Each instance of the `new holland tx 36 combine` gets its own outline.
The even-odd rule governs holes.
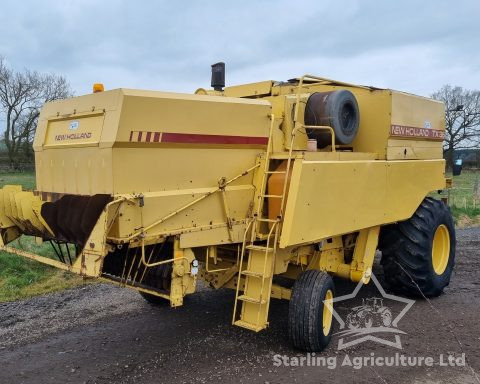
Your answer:
[[[173,307],[182,305],[185,295],[194,293],[198,277],[214,288],[232,288],[237,292],[231,308],[233,325],[259,332],[267,327],[271,298],[289,300],[289,337],[295,347],[310,351],[321,351],[330,341],[333,326],[331,305],[335,292],[332,276],[368,284],[376,251],[381,249],[385,280],[390,290],[407,295],[438,296],[449,282],[455,257],[455,233],[451,215],[445,203],[429,196],[448,187],[442,151],[444,132],[444,105],[436,101],[396,91],[348,84],[308,75],[285,82],[267,81],[224,88],[224,64],[212,65],[212,90],[198,89],[194,95],[125,89],[105,91],[46,104],[42,110],[35,138],[36,191],[23,191],[21,186],[9,185],[0,190],[0,227],[2,246],[5,250],[88,277],[96,277],[136,289],[151,303],[168,302]],[[34,236],[55,246],[59,261],[5,245],[22,235]],[[75,246],[76,254],[65,256]]]

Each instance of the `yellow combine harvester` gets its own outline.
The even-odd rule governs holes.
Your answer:
[[[329,306],[335,294],[332,276],[369,283],[375,251],[381,249],[386,282],[392,291],[410,295],[437,296],[450,281],[455,256],[455,233],[451,214],[444,202],[428,197],[429,193],[448,188],[441,148],[444,135],[444,104],[429,99],[395,91],[348,84],[308,75],[285,82],[268,81],[224,88],[224,64],[213,65],[212,90],[198,89],[194,95],[123,89],[100,92],[46,104],[42,110],[34,142],[37,191],[22,191],[21,186],[9,185],[0,190],[0,229],[3,249],[88,277],[97,277],[136,289],[151,303],[168,302],[173,307],[182,305],[184,296],[194,292],[198,276],[216,289],[224,287],[237,290],[232,308],[234,324],[257,332],[267,327],[270,298],[289,300],[289,335],[294,346],[311,352],[324,349],[332,335],[332,313]],[[22,234],[53,242],[59,261],[5,246]],[[77,252],[66,259],[73,244]]]

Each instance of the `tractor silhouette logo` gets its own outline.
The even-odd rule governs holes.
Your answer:
[[[326,301],[326,305],[330,307],[334,316],[340,325],[340,331],[334,334],[339,337],[338,350],[344,349],[361,343],[365,341],[372,341],[389,346],[402,349],[402,345],[400,335],[407,334],[399,328],[398,323],[413,305],[415,301],[403,297],[387,294],[375,276],[371,273],[371,280],[379,291],[381,297],[371,297],[362,299],[362,305],[353,307],[344,320],[334,308],[340,302],[350,300],[355,298],[360,290],[365,284],[361,281],[358,283],[354,291],[350,294],[333,298],[333,307]],[[386,303],[389,302],[400,302],[400,309],[393,310]]]
[[[361,306],[355,307],[353,309],[347,316],[347,327],[350,329],[369,328],[382,326],[386,327],[390,327],[392,323],[392,313],[390,309],[383,305],[383,298],[372,297],[374,298],[362,299],[363,303]]]

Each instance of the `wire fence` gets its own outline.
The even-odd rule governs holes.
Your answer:
[[[474,183],[473,187],[455,187],[448,189],[447,193],[449,206],[466,210],[471,209],[475,210],[480,209],[480,184],[478,176]]]
[[[449,206],[457,208],[461,208],[466,210],[470,208],[474,209],[472,210],[480,209],[480,198],[479,198],[474,195],[470,196],[471,197],[464,196],[460,196],[450,195],[452,196],[448,198]]]
[[[23,172],[34,172],[35,170],[35,164],[32,162],[19,163],[17,164],[13,167],[9,164],[0,162],[0,173],[4,173]]]

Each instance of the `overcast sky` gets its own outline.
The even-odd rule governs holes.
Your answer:
[[[103,0],[53,1],[2,1],[0,9],[0,53],[14,69],[26,68],[60,74],[66,77],[77,95],[90,92],[92,83],[102,81],[107,89],[123,87],[189,92],[210,85],[210,64],[225,60],[227,67],[226,80],[228,85],[271,79],[283,80],[309,73],[344,81],[397,89],[427,96],[446,83],[474,89],[480,89],[480,1],[445,0],[417,1],[372,0],[252,1],[125,1]]]

